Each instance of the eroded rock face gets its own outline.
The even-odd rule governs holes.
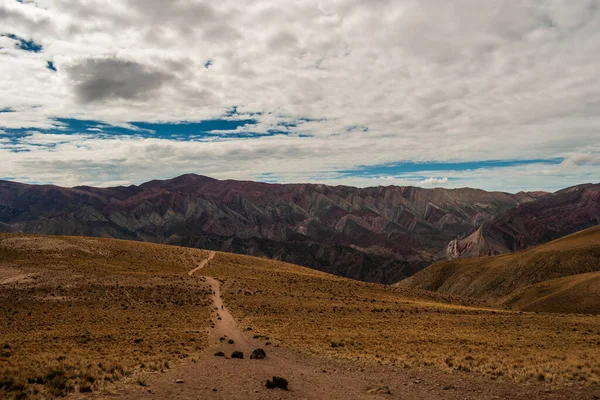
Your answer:
[[[600,184],[586,184],[565,189],[519,205],[494,219],[483,224],[463,239],[455,239],[449,243],[440,258],[462,258],[495,255],[521,250],[531,246],[542,244],[599,224],[600,220]]]
[[[543,194],[489,192],[473,189],[426,189],[410,187],[388,187],[360,188],[306,184],[271,184],[227,180],[221,181],[199,175],[185,175],[171,180],[148,182],[138,186],[108,188],[39,186],[0,181],[0,231],[50,234],[98,236],[166,243],[266,257],[302,265],[351,278],[384,283],[395,282],[418,271],[443,254],[449,242],[458,236],[464,236],[481,224],[517,206],[531,201]]]

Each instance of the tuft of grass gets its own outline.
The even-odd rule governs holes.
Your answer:
[[[148,385],[147,381],[143,378],[142,379],[141,377],[137,379],[136,382],[139,386],[145,387],[149,386]]]
[[[93,391],[93,387],[90,383],[86,382],[82,382],[79,386],[79,391],[82,393],[89,393]]]

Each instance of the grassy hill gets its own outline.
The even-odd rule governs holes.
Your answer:
[[[205,347],[210,317],[208,289],[195,279],[187,277],[186,272],[209,253],[198,250],[108,239],[34,236],[0,234],[0,399],[3,391],[14,394],[39,392],[53,398],[74,390],[100,389],[113,381],[132,376],[142,370],[160,371],[179,359],[191,357]]]
[[[550,382],[560,385],[599,383],[600,377],[600,356],[596,351],[600,333],[598,329],[600,317],[565,314],[541,314],[488,308],[455,295],[448,296],[388,286],[353,281],[304,268],[251,257],[220,253],[205,272],[221,280],[224,300],[239,319],[239,325],[267,341],[314,355],[346,359],[356,362],[391,364],[414,368],[431,367],[450,372],[468,372],[494,379],[522,382]]]
[[[0,239],[0,395],[21,393],[57,396],[73,391],[102,390],[118,380],[143,383],[144,373],[166,369],[183,359],[198,359],[207,345],[207,334],[212,323],[208,288],[202,276],[187,275],[208,253],[202,250],[109,239],[1,234]],[[218,253],[200,273],[219,279],[225,303],[238,321],[238,325],[267,344],[291,348],[310,355],[343,359],[358,363],[378,363],[474,374],[492,379],[516,382],[550,382],[555,385],[600,384],[600,354],[596,352],[599,334],[600,317],[563,314],[547,315],[492,309],[480,301],[463,297],[354,281],[290,264],[228,253]]]
[[[599,284],[600,262],[600,225],[539,246],[507,255],[446,261],[434,264],[412,277],[398,283],[397,287],[434,291],[440,293],[468,296],[520,310],[551,312],[594,314],[600,313],[600,288]]]

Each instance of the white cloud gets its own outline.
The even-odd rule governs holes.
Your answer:
[[[600,152],[595,153],[587,152],[588,153],[578,154],[572,155],[564,160],[562,164],[566,167],[574,167],[582,165],[600,165]]]
[[[439,178],[430,177],[428,178],[423,180],[418,183],[419,186],[430,187],[435,187],[444,186],[448,185],[449,180],[447,177]]]
[[[0,0],[0,25],[3,31],[43,44],[44,52],[34,54],[19,50],[2,40],[0,55],[0,109],[11,106],[15,113],[0,113],[0,128],[49,128],[54,117],[92,119],[122,125],[132,121],[188,121],[219,117],[235,106],[241,114],[261,112],[256,132],[265,133],[282,120],[316,119],[288,129],[292,135],[309,134],[314,138],[280,136],[204,143],[180,143],[171,140],[130,138],[103,139],[74,134],[48,149],[27,139],[17,145],[30,151],[14,153],[1,145],[2,175],[30,181],[50,181],[63,184],[125,182],[188,172],[247,179],[269,171],[289,181],[332,176],[340,183],[367,184],[368,179],[336,176],[335,171],[365,165],[403,161],[461,161],[566,157],[565,165],[548,167],[551,178],[530,179],[528,174],[544,173],[539,165],[511,176],[515,183],[498,170],[436,175],[450,178],[448,187],[456,184],[502,188],[542,184],[547,186],[587,179],[598,164],[589,148],[598,138],[600,95],[600,14],[596,0],[507,1],[367,0],[222,1],[176,0],[166,6],[163,0],[88,0],[40,0],[24,2]],[[57,73],[44,68],[48,60],[55,62]],[[368,127],[368,131],[346,131],[353,126]],[[395,177],[398,182],[419,183]],[[81,166],[83,173],[68,170]]]

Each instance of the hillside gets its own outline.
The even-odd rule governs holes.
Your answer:
[[[600,184],[586,184],[572,187],[544,196],[529,202],[523,203],[491,220],[484,223],[464,238],[456,239],[450,242],[440,257],[445,258],[461,258],[486,256],[509,253],[548,242],[596,225],[600,224]]]
[[[306,184],[272,184],[226,180],[222,181],[198,175],[184,175],[174,179],[148,182],[138,186],[106,188],[80,187],[68,188],[46,185],[28,185],[0,180],[0,231],[43,234],[96,236],[164,243],[265,257],[306,266],[334,274],[366,281],[392,283],[412,274],[431,263],[450,241],[514,207],[544,195],[537,192],[512,194],[471,189],[426,189],[411,187],[386,187],[360,188]]]
[[[591,349],[596,347],[598,317],[566,315],[549,316],[492,309],[473,299],[354,281],[293,265],[259,258],[178,247],[108,239],[7,234],[0,235],[0,396],[56,397],[75,392],[82,397],[89,391],[98,391],[110,398],[195,398],[217,394],[226,398],[265,398],[264,379],[280,373],[291,379],[292,392],[303,398],[371,398],[370,388],[389,385],[395,398],[486,398],[493,395],[503,398],[588,398],[600,381],[600,360]],[[215,351],[243,350],[246,354],[257,347],[266,348],[268,356],[265,362],[214,357]],[[556,385],[551,392],[538,385],[541,381]],[[556,389],[568,385],[582,388]],[[520,386],[527,381],[536,385]]]
[[[600,311],[600,292],[598,284],[600,269],[600,225],[548,243],[511,254],[489,257],[454,260],[436,263],[405,280],[398,283],[399,287],[434,291],[440,293],[468,296],[521,310],[556,312],[593,313],[597,315]]]
[[[160,371],[177,361],[197,353],[208,345],[206,330],[210,324],[209,290],[192,279],[184,279],[187,270],[209,254],[200,250],[134,242],[89,238],[10,235],[0,234],[0,398],[4,398],[2,389],[10,395],[41,393],[46,398],[55,398],[76,389],[82,391],[95,389],[137,373],[141,370]]]

